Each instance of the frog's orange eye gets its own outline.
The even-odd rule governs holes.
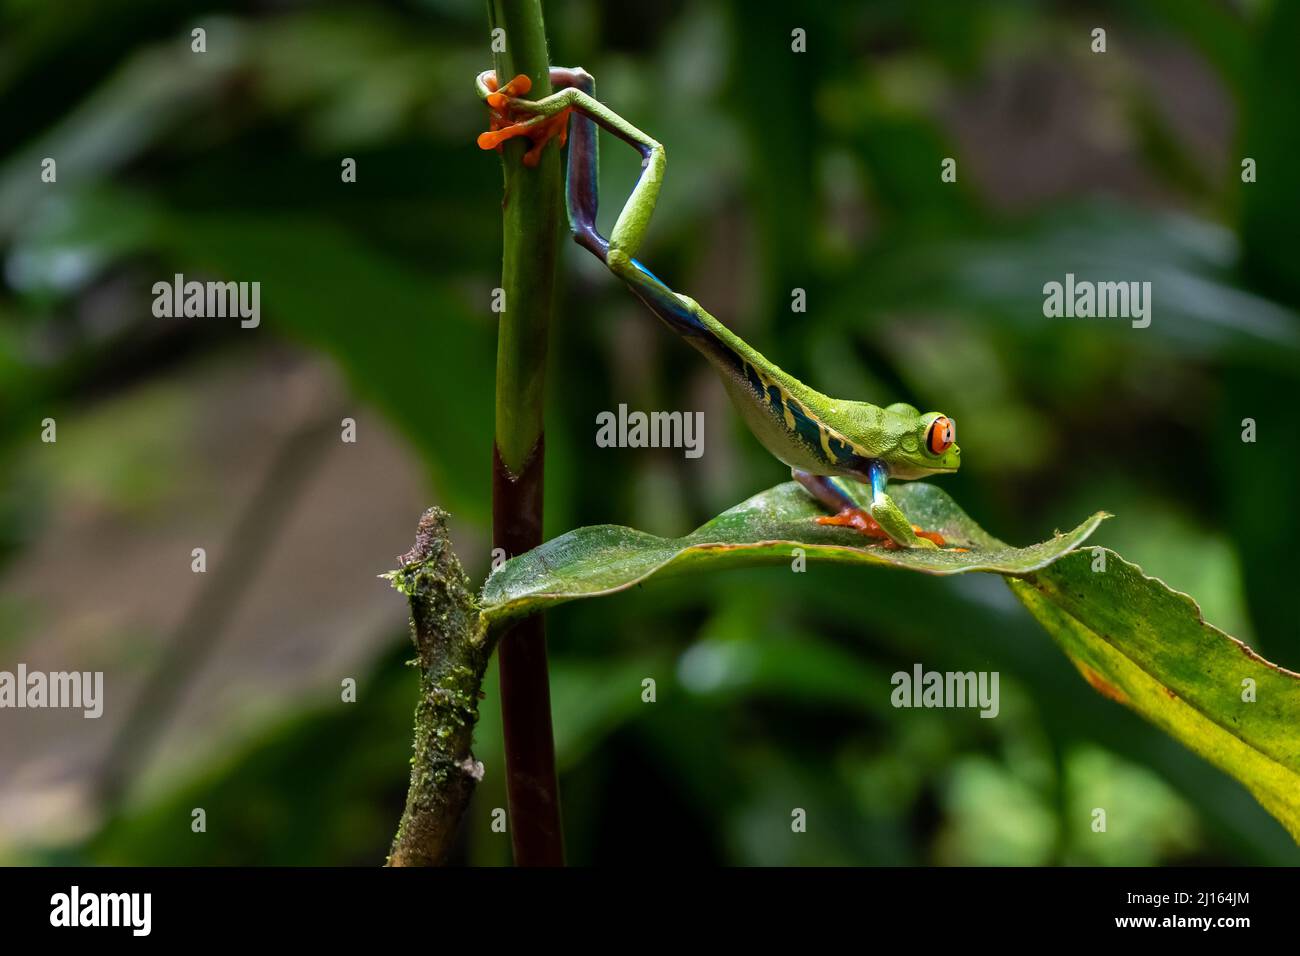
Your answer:
[[[926,443],[928,450],[935,455],[940,455],[947,451],[955,442],[955,422],[945,416],[938,416],[932,422],[927,432]]]

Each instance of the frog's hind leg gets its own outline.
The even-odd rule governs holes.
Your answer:
[[[532,144],[522,158],[524,166],[534,167],[538,164],[546,144],[554,138],[562,148],[567,140],[571,106],[557,100],[558,94],[547,97],[545,101],[555,108],[534,114],[530,102],[520,98],[532,89],[532,80],[522,73],[502,86],[493,71],[485,71],[476,78],[476,92],[492,110],[490,129],[478,137],[479,147],[486,149],[498,148],[507,140],[518,137],[527,137]],[[553,88],[562,92],[576,90],[590,92],[593,87],[592,78],[581,69],[553,68],[549,72],[549,79]]]
[[[663,177],[666,158],[663,146],[593,97],[594,81],[584,70],[576,69],[551,72],[551,82],[564,88],[539,100],[528,100],[517,95],[532,88],[527,77],[517,77],[499,91],[493,87],[496,77],[488,71],[477,79],[478,94],[499,114],[493,128],[479,137],[479,146],[489,150],[512,138],[526,135],[535,145],[525,158],[540,156],[540,148],[551,138],[566,139],[572,117],[572,139],[569,144],[566,194],[570,221],[576,239],[628,282],[640,281],[645,270],[634,260],[649,223]],[[597,124],[636,149],[642,158],[642,171],[607,240],[596,228],[597,196]]]
[[[861,507],[828,476],[817,475],[792,467],[791,476],[801,485],[820,503],[831,511],[832,515],[819,516],[816,520],[819,524],[851,527],[871,537],[890,542],[889,536],[873,518],[869,512]]]

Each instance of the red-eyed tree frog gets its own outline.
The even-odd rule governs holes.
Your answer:
[[[664,147],[594,98],[594,80],[582,69],[552,69],[550,79],[557,92],[535,102],[522,98],[532,86],[528,76],[517,76],[501,88],[492,70],[478,75],[475,89],[492,110],[491,129],[477,138],[482,149],[494,149],[511,138],[525,136],[532,141],[523,163],[534,167],[550,139],[567,148],[566,198],[570,226],[576,241],[602,261],[675,333],[702,353],[718,373],[731,400],[759,441],[792,471],[793,478],[834,514],[818,518],[819,523],[851,527],[894,548],[943,548],[941,535],[912,525],[887,492],[887,479],[912,479],[956,471],[961,463],[954,420],[938,412],[923,413],[903,402],[885,407],[827,397],[781,370],[687,296],[674,292],[635,258],[647,230],[665,174],[666,156]],[[642,173],[607,239],[597,230],[597,124],[633,147],[642,155]],[[870,506],[864,510],[836,483],[835,478],[853,479],[870,486]]]

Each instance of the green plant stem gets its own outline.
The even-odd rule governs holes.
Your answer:
[[[493,476],[493,543],[511,557],[541,544],[544,447],[543,424],[546,357],[558,253],[563,192],[558,147],[545,148],[537,167],[525,167],[521,161],[528,144],[517,138],[503,148],[504,183],[502,288],[505,294],[498,335]],[[519,865],[562,865],[564,858],[551,718],[545,632],[541,616],[521,620],[502,636],[499,658],[507,783],[514,862]],[[531,98],[550,95],[549,60],[540,0],[489,0],[490,27],[503,30],[504,49],[494,53],[495,69],[502,82],[522,73],[532,80]]]

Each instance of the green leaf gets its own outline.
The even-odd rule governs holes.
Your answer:
[[[758,494],[681,538],[665,538],[613,525],[580,528],[505,563],[486,582],[481,598],[484,617],[493,623],[571,600],[616,593],[653,577],[764,564],[789,564],[800,547],[808,561],[891,566],[939,576],[978,571],[1003,574],[1017,596],[1055,638],[1095,690],[1128,706],[1241,782],[1300,841],[1300,736],[1300,676],[1264,660],[1246,645],[1205,622],[1196,603],[1111,552],[1072,553],[1108,515],[1097,512],[1071,532],[1025,548],[1013,548],[984,532],[940,488],[922,483],[899,484],[891,492],[912,522],[943,534],[950,547],[940,551],[891,551],[855,532],[815,523],[822,509],[793,481]],[[1247,678],[1253,681],[1254,701],[1242,700]],[[1100,555],[1105,554],[1104,570],[1093,571]],[[863,493],[852,483],[844,484],[851,494]]]
[[[1024,548],[1012,548],[983,531],[940,488],[922,483],[899,484],[890,493],[914,524],[942,533],[948,544],[947,550],[891,550],[853,530],[820,525],[814,519],[826,512],[796,483],[788,482],[748,499],[683,538],[663,538],[626,527],[605,525],[576,529],[504,564],[487,580],[481,598],[484,617],[495,622],[575,599],[616,593],[655,576],[765,564],[789,564],[795,557],[794,548],[803,549],[806,560],[897,567],[940,576],[975,571],[1022,574],[1044,568],[1085,540],[1107,515],[1098,512],[1067,534]],[[846,482],[845,489],[857,497],[864,489]]]
[[[1101,693],[1128,706],[1238,780],[1300,841],[1300,716],[1300,676],[1264,660],[1248,646],[1205,622],[1195,601],[1106,550],[1105,569],[1093,572],[1093,556],[1077,553],[1020,580],[1007,579],[1013,591],[1059,643],[1089,683]],[[1254,700],[1243,700],[1247,679],[1253,681]]]

